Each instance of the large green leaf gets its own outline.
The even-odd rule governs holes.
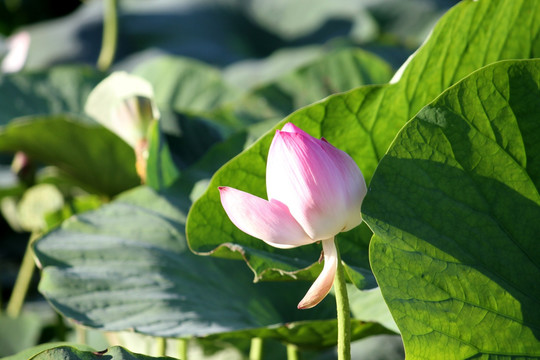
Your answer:
[[[313,311],[300,311],[295,308],[311,283],[275,283],[253,284],[250,273],[243,264],[235,261],[196,256],[188,249],[184,236],[185,208],[190,204],[183,201],[181,196],[162,196],[146,187],[140,187],[121,196],[111,203],[95,211],[73,217],[35,243],[35,253],[43,272],[39,288],[52,305],[65,316],[87,326],[109,330],[131,329],[138,332],[159,336],[174,337],[200,336],[245,330],[245,335],[268,337],[316,347],[334,345],[336,341],[335,328],[335,319],[335,302],[331,295]],[[353,336],[357,338],[390,331],[378,324],[353,320]]]
[[[82,187],[90,191],[108,195],[114,195],[141,183],[135,172],[135,157],[132,149],[124,142],[108,130],[95,124],[87,123],[77,116],[67,115],[56,115],[54,116],[36,116],[17,119],[4,126],[0,126],[0,151],[7,151],[12,152],[23,151],[32,159],[56,166],[72,177]]]
[[[448,12],[437,25],[428,40],[399,72],[390,85],[361,87],[343,94],[332,96],[325,100],[302,109],[285,119],[278,127],[290,120],[314,136],[319,137],[323,136],[331,143],[349,153],[360,166],[368,183],[382,156],[401,127],[424,106],[448,87],[473,71],[496,60],[510,58],[528,58],[540,56],[540,0],[481,0],[477,1],[464,1]],[[187,227],[188,238],[191,248],[198,252],[245,259],[256,274],[256,279],[269,275],[271,279],[293,273],[302,276],[298,271],[311,264],[319,258],[320,246],[307,246],[292,250],[279,250],[271,248],[260,241],[246,235],[231,224],[221,206],[217,187],[228,185],[265,198],[265,163],[273,132],[269,132],[250,148],[220,169],[213,178],[207,191],[193,206],[190,212]],[[370,235],[369,229],[361,227],[344,235],[349,241],[342,241],[343,246],[349,247],[342,257],[356,272],[350,272],[350,277],[361,287],[374,285],[366,253]],[[305,273],[305,277],[313,276],[317,272],[312,269]]]
[[[44,115],[64,113],[69,113],[80,115],[84,114],[84,106],[87,97],[91,90],[104,78],[104,74],[85,66],[60,66],[44,71],[6,75],[0,77],[0,124],[4,125],[14,118],[32,115]]]
[[[375,233],[370,249],[371,264],[383,294],[402,333],[408,358],[414,359],[515,358],[540,358],[540,248],[538,244],[540,229],[540,120],[540,60],[524,61],[504,61],[485,67],[444,92],[438,99],[423,109],[399,134],[378,167],[363,206],[364,217]]]

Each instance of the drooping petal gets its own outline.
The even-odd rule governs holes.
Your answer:
[[[352,158],[344,152],[334,147],[326,141],[317,139],[297,128],[288,124],[283,128],[295,132],[277,131],[270,148],[267,163],[267,191],[269,199],[283,202],[289,209],[294,218],[298,221],[308,235],[315,240],[327,239],[342,231],[353,228],[361,222],[360,207],[366,191],[365,181],[358,167]]]
[[[298,223],[293,217],[287,207],[281,202],[276,200],[268,201],[248,193],[229,187],[219,187],[220,194],[222,205],[233,224],[246,233],[263,241],[272,246],[279,248],[286,249],[308,244],[313,242]]]
[[[307,309],[315,306],[323,300],[329,292],[333,284],[337,267],[337,253],[333,237],[322,241],[324,257],[324,264],[323,269],[304,297],[298,305],[298,309]]]

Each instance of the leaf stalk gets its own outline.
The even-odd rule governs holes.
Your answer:
[[[118,0],[106,0],[105,4],[103,26],[102,47],[97,62],[97,68],[102,71],[107,71],[113,63],[117,47],[118,33]]]
[[[255,337],[251,339],[250,351],[249,356],[249,360],[262,360],[263,340],[263,339],[259,337]]]
[[[11,317],[15,318],[18,317],[21,311],[34,273],[35,266],[34,262],[32,245],[33,241],[39,237],[38,233],[33,233],[31,236],[27,246],[17,278],[11,295],[6,308],[6,314]]]
[[[334,288],[336,300],[337,312],[338,339],[337,351],[339,360],[351,360],[351,351],[350,347],[351,337],[350,309],[348,297],[343,263],[342,262],[339,248],[336,239],[337,265],[337,269],[334,282]]]

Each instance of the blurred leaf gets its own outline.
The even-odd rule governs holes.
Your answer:
[[[190,195],[192,201],[199,197],[206,188],[211,177],[220,167],[243,150],[247,146],[250,144],[250,129],[246,129],[238,132],[212,147],[194,164],[187,169],[182,175],[182,184],[185,186],[193,186],[193,190],[199,193]],[[201,187],[205,188],[201,192]]]
[[[540,211],[540,123],[537,116],[540,110],[540,60],[524,61],[503,61],[481,69],[449,89],[424,109],[403,128],[378,166],[363,206],[364,217],[375,233],[370,250],[371,263],[383,294],[402,333],[407,354],[413,359],[441,357],[447,359],[490,357],[540,358],[540,312],[539,307],[540,249],[538,242]]]
[[[322,349],[336,345],[337,333],[337,320],[322,320],[293,322],[286,325],[272,326],[266,328],[218,334],[208,336],[204,339],[216,341],[216,340],[229,341],[236,339],[258,337],[269,339],[276,339],[293,344],[305,349]],[[352,319],[351,334],[351,339],[361,339],[375,335],[392,333],[379,324],[371,322],[363,322],[356,319]]]
[[[365,4],[366,8],[379,26],[380,36],[396,38],[401,42],[414,48],[421,44],[439,18],[448,8],[457,4],[460,0],[410,0],[406,2],[398,0],[379,0],[377,1],[370,1]]]
[[[376,360],[401,360],[405,359],[405,354],[401,337],[397,335],[378,335],[351,343],[351,359]],[[322,360],[321,358],[316,360]]]
[[[73,349],[77,349],[83,351],[95,351],[91,347],[84,345],[67,343],[65,342],[55,342],[53,343],[47,343],[38,345],[21,351],[14,355],[3,358],[1,360],[23,360],[34,359],[34,355],[35,356],[46,350],[53,349],[59,347],[64,347],[68,346]]]
[[[273,124],[264,130],[270,129],[280,119],[298,109],[336,93],[346,91],[362,85],[387,82],[391,78],[392,70],[383,60],[374,55],[356,48],[340,48],[332,50],[326,50],[315,48],[308,48],[287,51],[251,65],[252,69],[244,72],[252,75],[248,78],[255,84],[248,85],[249,89],[242,97],[227,104],[214,112],[214,116],[226,118],[241,119],[243,123],[249,124],[272,120]],[[226,78],[239,77],[235,74],[234,68],[223,73]],[[291,60],[298,52],[308,59]],[[287,59],[291,59],[288,65],[282,65]],[[296,68],[290,64],[297,64]]]
[[[164,112],[160,124],[160,129],[164,139],[170,148],[173,159],[177,165],[181,170],[187,168],[201,158],[213,145],[222,140],[222,134],[212,125],[211,121],[197,117],[193,117],[180,113]]]
[[[298,109],[336,93],[346,91],[362,85],[387,83],[392,75],[392,70],[389,65],[376,56],[358,49],[346,48],[330,52],[319,58],[288,73],[280,76],[268,83],[260,86],[250,94],[262,98],[272,108],[276,110],[276,116],[283,117]]]
[[[155,91],[155,99],[159,108],[171,108],[182,113],[192,113],[201,114],[208,113],[213,109],[237,97],[239,91],[230,87],[224,82],[218,69],[195,60],[181,57],[165,56],[142,63],[134,70],[134,74],[143,77],[151,83]]]
[[[103,79],[104,74],[86,66],[58,66],[45,71],[5,75],[0,77],[0,121],[0,126],[6,125],[11,119],[31,115],[45,115],[67,113],[83,116],[86,99],[91,90]]]
[[[0,314],[0,357],[8,356],[23,350],[36,344],[38,341],[42,326],[42,321],[38,315],[30,313],[24,313],[15,319],[6,315]]]
[[[399,335],[378,335],[352,342],[351,345],[351,359],[374,360],[405,360],[405,355],[401,338]],[[333,348],[317,354],[309,359],[316,360],[334,360],[338,358],[337,349]]]
[[[382,296],[380,288],[377,288],[365,291],[358,290],[355,286],[350,285],[347,290],[349,295],[350,306],[352,315],[356,318],[368,322],[372,322],[379,323],[395,333],[399,333],[399,330]]]
[[[156,2],[136,1],[122,2],[119,17],[120,30],[116,60],[124,71],[139,62],[138,57],[146,58],[162,54],[175,54],[222,66],[246,58],[266,56],[274,50],[284,45],[283,41],[263,29],[244,15],[240,9],[241,3],[217,1],[161,0]],[[102,1],[86,1],[76,12],[61,19],[37,24],[23,28],[31,34],[32,39],[26,68],[41,68],[60,63],[96,63],[101,43],[103,6]]]
[[[31,360],[67,359],[65,360],[100,360],[104,359],[117,360],[146,360],[159,359],[164,360],[173,358],[167,357],[153,357],[145,355],[133,353],[119,346],[114,346],[106,350],[97,352],[85,346],[77,345],[69,345],[43,344],[45,349],[40,352],[36,351],[34,356],[31,356]],[[27,352],[25,352],[9,358],[9,360],[27,360],[22,356],[26,356]],[[48,349],[45,345],[52,346]]]
[[[12,170],[10,165],[4,165],[0,164],[0,200],[6,196],[18,196],[22,194],[25,189],[25,185],[20,183],[18,178],[16,174]]]
[[[327,40],[337,36],[353,35],[355,28],[362,27],[362,31],[356,31],[359,40],[364,41],[372,40],[377,32],[377,26],[365,9],[365,4],[360,1],[343,1],[307,0],[291,2],[284,0],[276,0],[271,2],[262,0],[251,0],[250,5],[250,14],[256,21],[269,30],[288,40],[296,40],[318,32],[320,36]]]
[[[53,306],[65,316],[87,326],[114,331],[126,329],[157,336],[176,337],[198,336],[234,332],[231,336],[257,336],[274,338],[307,346],[318,347],[335,344],[335,320],[331,320],[335,315],[335,303],[331,295],[313,310],[301,311],[295,308],[311,283],[275,283],[253,284],[249,272],[242,263],[227,260],[196,256],[188,248],[184,238],[185,205],[181,197],[164,197],[145,187],[141,187],[120,196],[113,202],[95,211],[73,217],[35,243],[35,253],[42,268],[42,276],[39,288]],[[354,339],[389,331],[377,324],[353,320]],[[306,320],[318,320],[314,324]]]
[[[79,182],[80,186],[87,190],[111,196],[135,186],[140,183],[135,171],[135,157],[133,151],[128,145],[115,135],[101,126],[86,123],[78,117],[63,115],[54,116],[38,116],[22,118],[0,127],[0,151],[23,151],[32,159],[57,166]]]
[[[233,63],[222,70],[222,74],[224,79],[227,83],[244,91],[248,91],[264,84],[272,81],[277,78],[293,71],[312,62],[325,55],[327,51],[326,47],[321,46],[311,45],[312,46],[292,47],[281,48],[267,57],[260,59],[250,59]]]
[[[185,170],[195,163],[214,145],[221,140],[221,135],[209,122],[203,119],[187,116],[182,114],[165,111],[160,121],[149,130],[149,156],[147,162],[147,184],[151,187],[158,190],[167,188],[173,184]]]
[[[360,166],[368,183],[380,159],[401,127],[422,107],[459,79],[482,66],[499,59],[512,58],[526,58],[540,56],[540,0],[485,0],[462,2],[443,17],[427,41],[393,79],[393,83],[385,86],[368,86],[333,96],[295,112],[275,127],[280,129],[285,122],[292,122],[316,137],[324,137],[332,144],[350,154]],[[312,279],[318,272],[312,268],[302,272],[320,257],[320,245],[304,246],[291,250],[277,250],[241,232],[228,219],[219,200],[218,186],[231,186],[262,197],[266,197],[265,182],[266,157],[274,132],[270,131],[248,149],[228,163],[215,174],[206,192],[191,208],[186,229],[190,246],[195,252],[231,258],[244,259],[255,273],[255,279],[290,279],[291,274]],[[349,246],[343,257],[349,267],[357,272],[349,278],[356,284],[368,288],[375,285],[369,266],[367,248],[371,234],[368,228],[362,226],[340,236],[342,246]]]
[[[77,0],[72,0],[64,1],[60,4],[55,4],[51,1],[35,0],[22,0],[8,1],[10,0],[1,2],[2,11],[0,14],[0,33],[9,34],[21,26],[51,18],[62,16],[74,10],[81,3]]]

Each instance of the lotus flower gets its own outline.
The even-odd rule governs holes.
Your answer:
[[[121,138],[134,149],[136,157],[136,170],[144,183],[146,178],[146,163],[148,155],[148,145],[147,134],[151,123],[159,119],[160,114],[154,102],[154,95],[152,85],[147,81],[137,76],[122,72],[115,72],[107,77],[96,86],[89,95],[85,108],[86,113]]]
[[[286,249],[322,241],[324,260],[323,270],[299,304],[298,309],[311,308],[319,303],[328,293],[332,286],[338,264],[334,238],[338,233],[352,229],[362,222],[361,211],[361,203],[367,191],[365,181],[359,168],[349,155],[328,143],[324,138],[316,139],[291,123],[287,123],[281,131],[277,130],[268,153],[266,178],[268,201],[253,195],[230,187],[219,187],[222,205],[233,224],[246,233],[277,248]]]

